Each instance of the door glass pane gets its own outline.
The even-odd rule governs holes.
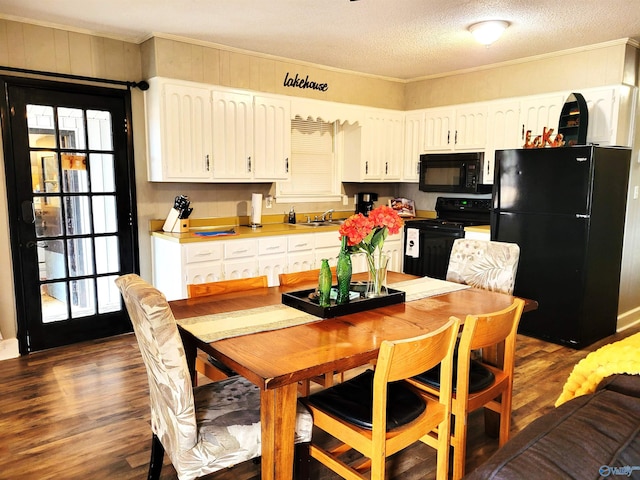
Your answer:
[[[60,190],[59,180],[60,176],[56,152],[48,152],[38,151],[36,152],[31,152],[31,167],[32,189],[33,193],[58,193]]]
[[[111,127],[111,116],[110,112],[106,111],[87,110],[87,126],[90,150],[113,150],[113,141]]]
[[[68,255],[69,275],[73,277],[89,275],[93,274],[93,256],[91,239],[87,238],[80,238],[68,240]]]
[[[84,196],[71,197],[66,196],[64,197],[66,233],[69,235],[78,235],[89,234],[91,231],[91,225],[89,203],[88,197]]]
[[[121,296],[114,282],[117,276],[109,276],[107,277],[100,277],[97,279],[98,293],[98,307],[99,313],[103,313],[121,310]]]
[[[66,193],[82,193],[89,192],[89,186],[87,170],[87,162],[86,155],[82,154],[63,154],[61,156],[63,183],[63,191]]]
[[[63,224],[61,207],[60,202],[60,197],[44,197],[34,196],[35,227],[36,231],[36,237],[56,237],[63,235]]]
[[[56,146],[54,131],[54,112],[53,107],[49,106],[28,104],[27,107],[27,118],[29,137],[29,146],[32,148],[55,148]]]
[[[60,141],[60,148],[69,149],[84,149],[86,144],[85,139],[84,121],[83,110],[63,107],[58,107],[58,125]]]
[[[119,261],[118,236],[110,236],[108,237],[95,237],[96,274],[101,274],[115,272],[119,272]]]
[[[95,314],[95,296],[94,283],[93,279],[69,281],[71,296],[71,305],[72,317],[75,318],[87,316]]]
[[[42,315],[43,323],[48,323],[56,321],[65,320],[68,318],[66,282],[55,282],[57,283],[52,283],[41,285],[41,295]]]
[[[115,181],[114,158],[112,154],[97,154],[93,153],[89,155],[90,163],[91,188],[92,192],[115,192]]]
[[[95,233],[112,233],[117,231],[116,201],[115,196],[95,196],[92,198],[93,202],[93,220]]]
[[[37,241],[37,247],[39,266],[40,280],[44,281],[49,280],[65,278],[67,276],[66,271],[64,245],[63,240],[49,240],[45,241]]]

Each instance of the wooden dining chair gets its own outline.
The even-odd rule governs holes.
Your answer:
[[[262,276],[235,279],[204,283],[200,284],[188,284],[187,287],[188,297],[190,298],[234,292],[262,288],[266,288],[268,285],[268,279],[266,275]]]
[[[523,299],[515,298],[511,306],[498,312],[479,315],[467,315],[454,356],[453,381],[453,395],[452,408],[453,426],[451,440],[453,451],[453,478],[457,480],[464,476],[466,452],[467,418],[469,413],[481,407],[485,407],[499,414],[500,421],[499,432],[499,446],[505,445],[509,437],[511,422],[511,410],[516,338],[518,325],[525,303]],[[432,368],[409,380],[414,385],[431,394],[437,394],[444,385],[438,370]],[[471,351],[483,353],[487,349],[498,354],[497,362],[493,355],[490,360],[481,358],[471,359]]]
[[[435,448],[437,452],[437,479],[447,480],[448,472],[452,361],[455,340],[460,321],[452,317],[447,324],[433,332],[418,337],[381,343],[375,371],[369,370],[342,383],[313,394],[304,401],[312,412],[314,426],[326,432],[340,443],[327,449],[312,439],[311,456],[344,478],[384,480],[386,458],[420,440]],[[402,381],[436,365],[442,369],[442,389],[434,395],[428,395]],[[348,463],[344,455],[354,449],[364,457]],[[370,469],[370,477],[364,475]]]
[[[180,480],[190,480],[237,464],[261,455],[260,389],[241,376],[234,376],[221,381],[193,388],[184,349],[175,319],[163,294],[134,273],[118,277],[115,282],[120,291],[130,317],[148,377],[151,413],[152,446],[148,478],[152,480],[160,477],[163,456],[166,450]],[[302,404],[298,404],[295,439],[297,454],[308,457],[308,443],[311,437],[312,421],[310,414]],[[309,462],[301,461],[298,467],[305,468]]]
[[[309,285],[309,288],[313,288],[313,285],[317,286],[319,277],[320,270],[317,269],[303,271],[279,274],[279,282],[281,287],[287,287],[299,285]],[[303,380],[298,383],[298,391],[301,396],[308,396],[311,389],[311,381],[326,388],[332,386],[335,382],[336,373],[339,377],[339,381],[344,381],[344,372],[329,372],[316,376],[309,380]],[[332,279],[336,274],[336,267],[331,267]]]
[[[467,285],[486,290],[512,294],[514,288],[520,250],[518,244],[503,242],[461,238],[454,241],[447,270],[446,280]]]
[[[198,284],[187,284],[188,298],[200,297],[263,288],[268,287],[268,280],[267,276],[254,277],[228,280]],[[212,380],[219,380],[237,374],[212,356],[199,352],[196,358],[196,371],[201,374]]]

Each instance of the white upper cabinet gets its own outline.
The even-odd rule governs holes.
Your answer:
[[[487,184],[492,184],[493,180],[495,159],[495,150],[520,148],[524,142],[520,142],[519,114],[520,110],[520,102],[516,101],[509,102],[493,102],[488,105],[488,125],[484,167],[481,182]]]
[[[398,181],[401,177],[403,162],[404,140],[404,117],[401,112],[371,112],[367,111],[362,125],[346,126],[344,130],[344,144],[343,181],[364,182]]]
[[[147,108],[148,164],[148,176],[150,181],[176,181],[199,182],[211,181],[212,176],[211,141],[211,97],[210,90],[190,83],[173,82],[155,78],[150,80],[150,88],[145,93],[145,100]]]
[[[230,181],[247,181],[253,177],[254,164],[253,153],[253,97],[249,94],[214,90],[212,94],[213,98],[213,173],[215,179]]]
[[[291,109],[289,100],[274,97],[260,96],[255,96],[253,108],[254,120],[254,149],[255,163],[254,178],[262,180],[285,180],[289,178],[289,166],[291,150]]]
[[[522,97],[520,101],[520,147],[525,144],[527,132],[531,131],[531,142],[537,137],[543,135],[545,127],[553,129],[552,139],[558,132],[559,118],[567,95],[561,94],[553,94],[555,95],[541,96]]]
[[[630,120],[632,116],[628,110],[629,106],[635,104],[636,88],[625,86],[608,86],[610,87],[596,88],[580,91],[587,104],[589,115],[587,133],[587,143],[607,145],[632,146],[633,141]]]
[[[486,103],[478,103],[464,106],[429,109],[425,110],[425,120],[424,147],[425,151],[466,151],[481,150],[485,148],[487,125],[487,108]]]
[[[405,114],[405,127],[404,136],[405,140],[404,149],[404,158],[402,180],[409,182],[417,182],[419,179],[419,164],[420,156],[424,151],[424,136],[425,130],[424,126],[425,118],[425,114],[423,110],[418,112],[413,112]]]

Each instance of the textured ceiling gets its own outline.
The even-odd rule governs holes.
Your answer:
[[[625,38],[640,40],[640,0],[430,0],[98,0],[0,0],[0,18],[31,22],[86,32],[139,43],[155,34],[176,36],[348,70],[400,79],[410,79],[439,74]],[[503,19],[512,23],[502,37],[489,48],[476,44],[467,29],[470,24],[486,19]]]

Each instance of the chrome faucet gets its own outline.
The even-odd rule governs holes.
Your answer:
[[[321,221],[332,221],[332,215],[334,211],[334,209],[329,209],[329,210],[323,213],[321,217]],[[326,216],[329,215],[329,217],[327,220]]]

